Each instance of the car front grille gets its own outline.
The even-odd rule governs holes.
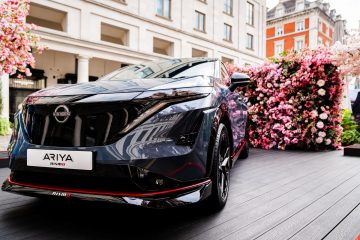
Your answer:
[[[54,116],[54,111],[60,105],[35,104],[26,106],[23,112],[23,120],[29,137],[32,144],[48,146],[71,147],[83,147],[100,146],[113,143],[120,139],[126,132],[131,124],[145,111],[151,107],[155,103],[150,101],[142,101],[132,102],[117,102],[95,103],[71,103],[66,105],[70,111],[70,115],[65,122],[58,122]]]

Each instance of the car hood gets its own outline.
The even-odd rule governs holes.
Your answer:
[[[150,79],[134,79],[130,80],[108,81],[98,81],[90,83],[86,83],[70,85],[59,85],[52,87],[46,88],[36,92],[30,95],[32,97],[40,97],[63,96],[95,95],[100,94],[123,93],[141,93],[147,91],[163,90],[172,89],[182,88],[201,87],[211,87],[213,82],[210,78],[206,77],[191,77],[179,79],[164,78]]]

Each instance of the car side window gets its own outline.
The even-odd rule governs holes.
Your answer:
[[[230,76],[226,68],[222,62],[221,64],[221,79],[223,84],[229,86],[230,84]]]

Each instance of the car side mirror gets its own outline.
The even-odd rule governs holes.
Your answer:
[[[231,83],[229,88],[232,92],[233,91],[238,87],[245,87],[249,85],[250,81],[250,77],[247,75],[242,73],[234,72],[231,76]]]

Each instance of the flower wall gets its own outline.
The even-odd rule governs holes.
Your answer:
[[[28,67],[29,65],[33,67],[35,60],[32,54],[32,48],[40,53],[44,50],[44,46],[37,46],[40,39],[38,35],[31,33],[35,29],[35,25],[26,23],[26,16],[29,14],[30,0],[1,0],[0,7],[0,75],[5,74],[15,74],[17,71],[22,72],[28,76],[32,75]]]
[[[245,96],[248,100],[249,110],[249,131],[250,141],[253,146],[268,149],[279,149],[294,148],[322,150],[339,148],[341,144],[341,113],[340,106],[342,97],[343,83],[336,66],[332,64],[331,52],[325,48],[314,50],[306,49],[298,53],[294,52],[258,66],[253,66],[246,69],[241,69],[228,65],[229,73],[236,71],[247,73],[250,77],[251,81]]]

